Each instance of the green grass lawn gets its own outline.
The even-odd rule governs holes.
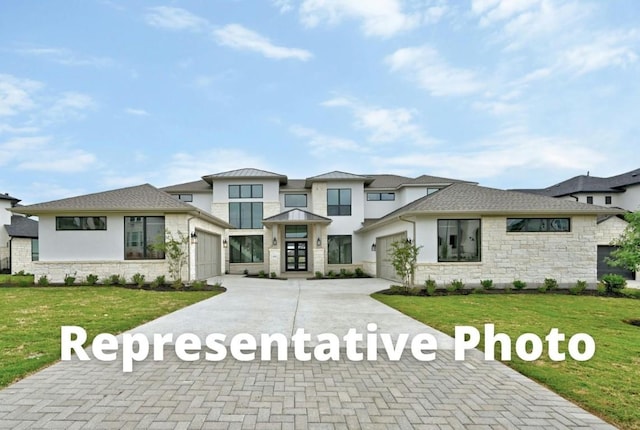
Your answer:
[[[8,284],[25,286],[34,284],[34,275],[16,275],[0,274],[0,285]]]
[[[495,331],[508,334],[512,340],[512,361],[505,363],[521,373],[541,383],[613,424],[624,429],[640,429],[640,327],[624,323],[625,319],[640,319],[640,301],[629,299],[577,296],[545,295],[480,295],[429,297],[394,296],[375,294],[374,298],[426,324],[453,336],[455,326],[468,325],[475,326],[482,333],[485,323],[495,323]],[[553,327],[566,335],[566,341],[575,333],[587,333],[594,338],[596,345],[596,354],[591,360],[583,362],[573,361],[567,353],[565,362],[552,362],[547,356],[546,349],[541,359],[533,362],[525,362],[517,358],[515,351],[515,342],[518,336],[527,332],[535,333],[543,339]],[[565,341],[559,352],[567,352]],[[499,351],[496,347],[496,358],[500,358]],[[484,342],[482,338],[480,345],[481,350]]]
[[[119,333],[166,314],[217,294],[217,292],[159,292],[127,289],[114,287],[58,287],[36,288],[2,287],[0,291],[0,387],[3,387],[31,373],[60,359],[60,326],[65,325],[80,325],[87,331],[89,343],[98,333]]]

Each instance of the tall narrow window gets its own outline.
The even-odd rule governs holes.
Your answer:
[[[587,196],[586,198],[586,202],[589,204],[593,204],[593,196]]]
[[[610,196],[605,196],[605,204],[608,205],[612,204],[612,197]]]
[[[39,240],[35,238],[31,240],[31,257],[32,261],[39,261]]]
[[[351,189],[347,188],[343,189],[327,189],[327,214],[330,216],[351,216]]]
[[[164,253],[156,248],[156,245],[164,243],[165,239],[165,220],[163,216],[136,216],[132,217],[125,217],[125,223],[124,227],[125,237],[125,260],[150,259],[164,259]]]
[[[332,236],[328,236],[328,264],[352,264],[352,239],[351,235],[334,235]]]
[[[263,202],[229,202],[229,223],[238,229],[262,229],[263,209]]]
[[[443,262],[476,262],[480,261],[481,237],[481,225],[479,219],[471,219],[469,220],[438,220],[438,261]]]

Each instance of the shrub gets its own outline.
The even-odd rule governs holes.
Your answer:
[[[429,297],[430,296],[434,295],[435,291],[436,291],[437,285],[436,281],[429,278],[425,282],[425,287],[426,293]]]
[[[93,274],[88,274],[85,279],[85,280],[87,284],[88,285],[92,286],[96,284],[98,280],[98,276]]]
[[[495,288],[493,286],[493,280],[489,279],[485,279],[487,280],[481,280],[480,283],[483,289],[488,290]]]
[[[616,274],[607,274],[602,277],[602,281],[605,286],[607,294],[619,293],[626,285],[626,281],[623,276]]]
[[[412,296],[418,296],[422,294],[423,288],[420,286],[416,286],[408,289],[407,293]]]
[[[166,281],[165,276],[163,275],[159,275],[150,283],[151,287],[155,289],[165,285]]]
[[[18,279],[17,285],[20,287],[29,287],[29,286],[33,285],[32,281],[25,279],[20,279],[19,281]]]
[[[574,286],[570,288],[569,289],[570,294],[577,295],[581,294],[587,287],[587,282],[582,280],[578,280]]]
[[[277,276],[276,272],[271,272],[270,275],[271,278],[273,279],[277,278]]]
[[[103,283],[106,285],[118,285],[123,286],[126,284],[126,280],[123,276],[115,274],[113,274],[104,280]]]
[[[132,282],[140,288],[142,288],[144,284],[145,280],[145,275],[138,273],[137,273],[132,276]]]
[[[261,278],[266,278],[267,276],[265,271],[264,270],[260,270],[258,273],[258,277]]]
[[[37,283],[40,287],[41,286],[45,287],[49,285],[49,281],[46,275],[42,275],[44,276],[39,277],[37,281]]]
[[[197,280],[191,284],[191,289],[194,291],[200,291],[204,290],[205,286],[207,285],[205,281],[201,281]]]
[[[13,274],[16,276],[32,276],[32,274],[24,271],[25,270],[20,270],[20,271]]]
[[[322,272],[318,271],[316,271],[315,274],[315,278],[319,279],[323,278],[323,276]]]
[[[523,281],[519,280],[514,280],[512,284],[513,284],[513,286],[516,290],[520,290],[524,289],[527,285],[527,283]]]
[[[171,284],[171,287],[175,289],[176,290],[178,290],[184,287],[184,285],[181,279],[174,279]]]
[[[249,273],[248,269],[244,269],[243,272],[243,274],[246,275],[244,276],[249,275]]]
[[[625,288],[620,291],[620,293],[629,298],[640,299],[640,289]]]
[[[463,282],[461,279],[455,279],[451,281],[451,286],[454,287],[454,291],[464,289],[465,284]]]
[[[327,277],[329,278],[333,278],[332,279],[336,277],[335,271],[331,270],[327,273]]]
[[[76,273],[72,274],[74,275],[65,274],[64,280],[64,284],[67,286],[70,286],[74,284],[76,279]]]
[[[404,286],[396,285],[391,285],[389,289],[392,294],[405,294],[406,290],[405,290]]]
[[[342,278],[352,277],[352,273],[346,269],[345,268],[341,268],[339,272],[339,277]]]
[[[366,276],[362,268],[358,267],[356,267],[355,270],[355,276],[359,278]]]
[[[543,293],[548,291],[549,290],[547,285],[543,283],[542,285],[537,288],[538,292]]]
[[[556,279],[552,278],[545,278],[543,285],[546,289],[547,290],[551,291],[552,290],[556,290],[558,287],[558,283]]]

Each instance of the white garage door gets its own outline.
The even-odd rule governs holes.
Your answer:
[[[219,275],[221,274],[220,265],[221,258],[220,253],[220,236],[202,231],[197,231],[196,258],[196,279],[204,279]]]
[[[377,277],[401,282],[402,281],[398,276],[391,262],[390,250],[392,249],[391,244],[399,241],[405,241],[407,237],[407,233],[405,232],[376,238],[376,253]]]

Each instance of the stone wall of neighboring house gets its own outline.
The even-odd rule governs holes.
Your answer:
[[[3,270],[8,270],[9,268],[9,254],[10,256],[9,248],[3,244],[0,247],[0,271]]]
[[[32,261],[32,238],[16,238],[11,239],[11,267],[13,274],[22,271],[26,273],[34,273],[34,266],[37,262]]]
[[[620,237],[620,236],[624,231],[628,224],[626,221],[615,216],[613,216],[597,224],[596,231],[596,239],[597,245],[610,245],[612,241]]]
[[[571,231],[566,233],[526,233],[506,232],[506,217],[482,217],[482,248],[481,262],[450,263],[434,262],[420,262],[416,273],[416,283],[421,284],[428,278],[435,279],[439,285],[446,285],[456,278],[468,284],[478,284],[483,279],[492,279],[495,284],[509,284],[516,279],[523,280],[531,286],[542,283],[545,278],[555,278],[559,283],[572,284],[581,279],[593,284],[597,280],[596,216],[571,216]],[[432,242],[437,244],[437,237],[431,237]]]

